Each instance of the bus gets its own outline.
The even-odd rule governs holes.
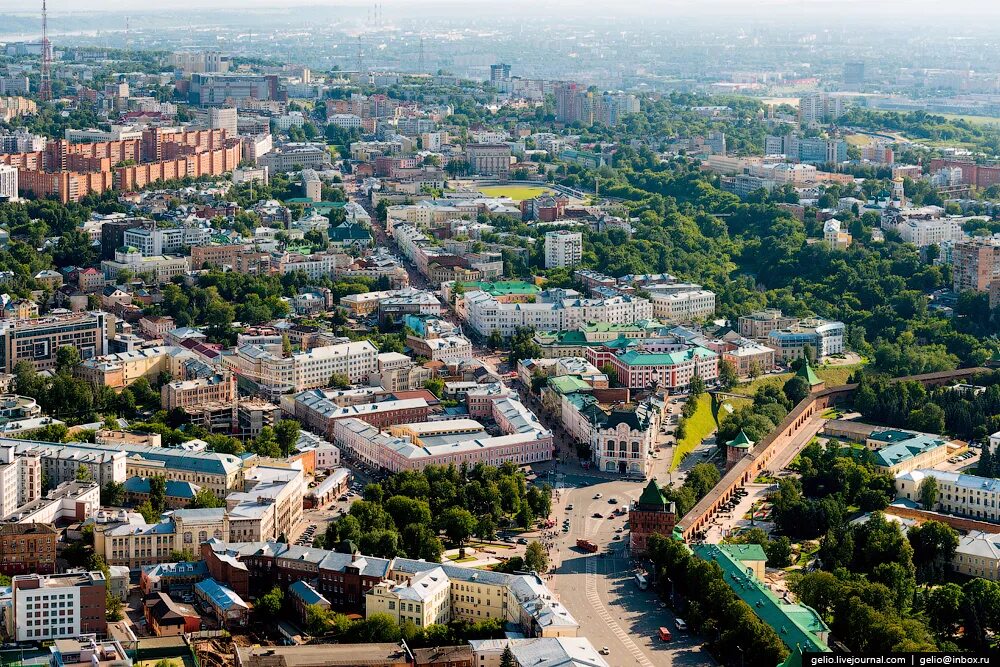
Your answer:
[[[634,575],[634,579],[639,589],[644,591],[648,589],[648,582],[645,576],[639,572]]]

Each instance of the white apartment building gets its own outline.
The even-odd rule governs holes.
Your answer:
[[[930,219],[906,219],[892,225],[885,226],[896,230],[904,242],[910,243],[919,247],[926,247],[934,244],[939,245],[946,242],[960,242],[967,239],[968,235],[962,228],[963,220],[954,220],[939,218]]]
[[[294,390],[298,391],[327,386],[331,375],[335,373],[346,375],[352,383],[367,383],[371,375],[378,372],[378,349],[369,341],[365,340],[315,348],[309,351],[292,355],[294,366]]]
[[[16,167],[0,164],[0,202],[7,200],[12,201],[17,200],[18,186],[18,170]]]
[[[411,620],[417,627],[427,627],[432,624],[446,624],[450,622],[451,581],[440,566],[436,568],[416,573],[407,583],[397,583],[391,580],[385,580],[374,586],[365,596],[366,616],[370,617],[374,613],[389,614],[399,625]]]
[[[303,497],[306,487],[302,470],[295,467],[257,466],[245,474],[245,491],[235,492],[226,497],[226,503],[229,516],[229,540],[238,542],[276,540],[283,533],[287,536],[294,531],[302,519]]]
[[[293,254],[285,253],[278,262],[278,271],[282,274],[287,274],[299,271],[304,272],[310,279],[318,279],[325,276],[332,277],[338,268],[349,266],[352,258],[344,254],[328,254],[324,253],[308,255]]]
[[[716,296],[714,292],[707,290],[700,289],[680,292],[668,292],[650,291],[650,298],[654,317],[664,323],[687,322],[697,319],[712,316],[715,311]]]
[[[455,309],[463,314],[468,325],[485,337],[495,330],[505,338],[510,337],[518,327],[529,327],[539,331],[559,331],[576,329],[590,322],[599,322],[611,324],[629,324],[639,321],[653,319],[653,308],[651,302],[643,298],[627,296],[615,296],[604,299],[582,299],[572,290],[549,290],[539,294],[535,303],[502,303],[486,292],[475,290],[466,293],[463,297],[463,308]]]
[[[0,448],[0,517],[7,517],[14,513],[18,507],[37,500],[41,497],[41,477],[42,471],[40,458],[35,455],[26,455],[15,458],[14,447],[7,445]]]
[[[327,117],[327,122],[341,128],[350,130],[353,129],[362,129],[362,120],[359,116],[352,114],[333,114]]]
[[[238,137],[237,122],[237,109],[232,107],[213,107],[208,110],[209,129],[220,129],[225,130],[228,138]]]
[[[578,265],[582,260],[582,233],[565,230],[558,230],[545,233],[545,268],[551,268],[572,267]]]
[[[15,642],[34,642],[77,637],[83,633],[104,632],[106,627],[104,602],[107,583],[101,571],[47,575],[31,574],[14,576],[13,581],[13,629]]]
[[[920,503],[920,483],[930,476],[936,479],[938,488],[938,497],[933,510],[967,517],[989,522],[1000,522],[1000,480],[953,472],[925,468],[908,472],[897,476],[895,481],[897,496]]]

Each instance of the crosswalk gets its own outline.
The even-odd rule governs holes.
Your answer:
[[[598,590],[597,563],[599,559],[595,556],[590,556],[585,559],[585,594],[588,602],[605,624],[621,642],[641,667],[655,667],[629,635],[611,615],[608,611],[600,597]],[[591,518],[586,521],[586,533],[588,538],[595,536],[602,520],[595,520]]]
[[[585,590],[587,599],[600,618],[622,643],[633,656],[638,664],[644,667],[654,667],[639,647],[610,614],[601,600],[598,592],[596,570],[596,558],[589,556],[586,560],[586,569]]]

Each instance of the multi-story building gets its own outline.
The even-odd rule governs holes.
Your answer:
[[[237,109],[232,107],[213,107],[208,110],[208,124],[211,129],[220,129],[225,131],[227,137],[235,137],[238,135],[237,124]]]
[[[290,467],[256,466],[246,474],[244,491],[230,494],[226,499],[229,522],[229,539],[233,541],[246,542],[277,540],[283,535],[287,536],[295,533],[302,519],[303,499],[305,484],[302,469]]]
[[[297,168],[328,169],[331,163],[330,153],[322,145],[304,144],[286,144],[257,157],[257,164],[268,168],[271,174],[287,172]]]
[[[18,168],[0,164],[0,202],[7,201],[13,201],[17,199],[18,191]]]
[[[603,418],[592,425],[590,442],[593,460],[597,470],[626,476],[644,478],[649,474],[652,461],[651,454],[655,448],[659,431],[661,410],[656,404],[647,401],[629,409],[621,408],[612,410]]]
[[[169,561],[171,553],[187,551],[197,554],[201,544],[210,539],[226,539],[229,535],[229,516],[225,508],[181,509],[172,511],[162,522],[147,525],[140,517],[133,521],[96,524],[94,534],[94,551],[103,556],[109,565],[137,568]]]
[[[740,316],[738,320],[738,328],[741,336],[758,341],[766,341],[771,331],[788,329],[798,323],[799,318],[783,315],[779,309],[766,309],[768,310],[757,311],[744,316]]]
[[[506,339],[519,328],[526,327],[541,331],[558,331],[575,329],[590,322],[602,322],[612,324],[629,324],[639,321],[653,319],[652,305],[648,299],[630,296],[614,296],[603,299],[583,299],[573,290],[556,289],[538,293],[532,303],[505,300],[481,290],[467,291],[456,303],[456,309],[469,326],[484,337],[496,330]]]
[[[283,409],[302,423],[307,429],[331,439],[335,422],[341,419],[359,419],[379,429],[393,425],[426,420],[429,408],[425,399],[421,398],[394,400],[348,405],[338,405],[331,400],[326,391],[315,389],[282,398]]]
[[[426,627],[433,624],[447,624],[451,621],[450,612],[451,582],[441,567],[416,573],[404,583],[387,580],[379,583],[366,594],[366,615],[370,616],[377,613],[390,615],[399,625],[410,621],[418,627]]]
[[[100,265],[106,279],[110,281],[115,281],[121,272],[126,271],[135,276],[154,284],[162,284],[168,282],[173,277],[185,274],[189,269],[188,258],[162,255],[150,256],[144,256],[140,250],[133,246],[123,246],[116,251],[114,260],[103,260]]]
[[[106,631],[106,582],[103,574],[99,571],[59,574],[25,574],[12,577],[14,640],[20,642],[38,642],[77,637],[82,634],[93,633],[103,635]]]
[[[632,389],[646,389],[654,386],[673,390],[687,388],[696,375],[708,384],[718,379],[718,367],[719,355],[711,350],[697,346],[684,346],[673,351],[646,351],[640,346],[632,346],[632,349],[591,348],[586,351],[586,357],[589,362],[602,369],[608,363],[614,371],[618,385]]]
[[[509,176],[511,152],[510,146],[506,144],[481,144],[469,143],[466,148],[466,160],[469,166],[470,173],[476,175],[497,177],[503,179]]]
[[[372,598],[372,611],[382,607],[389,613],[387,595],[405,599],[407,606],[401,613],[411,618],[417,616],[416,605],[410,608],[410,602],[418,597],[414,592],[407,592],[405,587],[438,586],[438,581],[448,581],[446,609],[438,609],[438,599],[428,602],[430,609],[454,621],[500,619],[517,627],[530,637],[575,637],[578,631],[578,623],[538,575],[491,572],[458,566],[400,558],[389,559],[269,542],[238,544],[210,541],[202,545],[202,554],[213,578],[230,586],[241,595],[266,592],[276,585],[286,587],[297,581],[319,582],[315,589],[328,600],[333,609],[365,614],[369,597],[381,582],[391,583]],[[433,572],[436,581],[425,580],[424,572]],[[390,612],[395,616],[400,612],[398,607]]]
[[[0,518],[10,516],[19,508],[35,501],[41,497],[42,473],[41,461],[38,456],[30,455],[17,456],[13,447],[9,445],[0,447]]]
[[[168,411],[178,408],[182,408],[209,402],[217,402],[230,403],[236,399],[236,378],[230,371],[224,371],[209,377],[169,382],[161,386],[161,407]]]
[[[995,283],[1000,283],[1000,242],[990,239],[956,243],[952,249],[953,288],[956,292],[971,291],[990,294],[992,289],[994,293],[998,291],[994,287]],[[991,299],[991,308],[1000,305]]]
[[[59,538],[60,531],[50,524],[38,523],[2,523],[0,527],[0,574],[8,576],[33,573],[42,574],[51,574],[55,572],[56,558],[56,544]]]
[[[715,293],[709,290],[699,289],[676,291],[672,289],[660,290],[650,288],[649,293],[649,299],[652,304],[653,316],[660,321],[665,323],[688,322],[709,317],[714,314],[716,297]]]
[[[927,478],[934,478],[937,483],[938,492],[936,501],[931,509],[937,511],[962,516],[993,523],[1000,523],[1000,481],[983,477],[933,469],[917,469],[898,475],[895,481],[897,497],[907,499],[917,503],[921,502],[920,485]]]
[[[582,233],[565,230],[546,232],[544,241],[545,247],[545,268],[553,268],[572,267],[578,265],[582,260],[583,243],[582,238]]]
[[[193,104],[208,106],[220,106],[231,101],[241,102],[248,99],[282,101],[287,100],[287,94],[279,86],[279,77],[275,75],[231,74],[208,72],[194,72],[191,77],[189,93],[189,101]]]
[[[34,454],[40,457],[43,471],[52,484],[74,479],[78,468],[83,465],[89,469],[94,480],[103,486],[110,481],[121,483],[128,477],[162,476],[169,480],[193,483],[210,490],[222,499],[230,491],[241,487],[243,482],[243,462],[236,456],[211,452],[198,452],[181,449],[124,443],[97,446],[84,443],[64,444],[6,438],[0,438],[0,452],[13,444],[17,456]]]
[[[63,315],[50,315],[40,319],[22,320],[3,320],[0,325],[0,365],[6,373],[11,373],[18,362],[23,360],[32,364],[37,371],[54,370],[59,347],[67,346],[77,348],[82,359],[89,359],[107,353],[108,339],[114,337],[114,317],[101,311]]]
[[[844,351],[845,324],[841,322],[816,319],[805,319],[797,322],[789,328],[771,331],[767,337],[767,345],[775,350],[775,358],[785,363],[805,356],[805,346],[811,346],[818,360]]]
[[[509,461],[519,466],[552,459],[552,434],[539,423],[536,417],[515,398],[498,395],[488,401],[494,421],[505,435],[491,436],[479,421],[472,419],[462,419],[420,423],[399,424],[382,431],[357,418],[336,420],[333,429],[333,441],[351,452],[361,460],[374,467],[393,472],[422,469],[428,465],[473,464],[480,462],[495,466]]]
[[[184,366],[197,357],[194,353],[177,345],[164,345],[125,352],[109,354],[85,360],[77,370],[78,375],[92,384],[106,386],[116,389],[129,386],[143,376],[152,383],[161,373],[167,373],[174,377],[188,377]]]
[[[817,125],[840,117],[844,112],[843,97],[820,92],[802,96],[799,100],[799,122],[803,125]]]

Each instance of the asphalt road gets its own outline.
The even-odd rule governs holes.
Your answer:
[[[549,584],[581,625],[580,634],[587,637],[597,649],[607,646],[610,652],[606,659],[612,665],[639,665],[643,667],[662,665],[709,665],[714,664],[697,637],[677,631],[673,614],[662,606],[653,590],[640,591],[632,576],[638,571],[626,551],[627,531],[615,532],[625,524],[627,515],[607,518],[614,509],[626,506],[641,493],[643,483],[623,480],[607,481],[568,474],[555,477],[560,492],[553,513],[560,523],[565,516],[570,518],[570,531],[564,534],[559,526],[551,554],[554,565]],[[579,538],[588,539],[598,544],[603,557],[585,552],[574,545]],[[662,642],[656,635],[659,626],[669,627],[674,636],[673,642]],[[608,502],[612,497],[620,501],[613,505]],[[603,498],[595,499],[595,493],[601,493]],[[565,488],[570,483],[577,488]],[[593,518],[599,512],[603,518]]]

